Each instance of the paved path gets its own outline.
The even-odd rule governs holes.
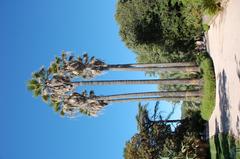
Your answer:
[[[228,0],[230,1],[226,4],[226,8],[213,20],[207,35],[208,46],[210,54],[214,62],[215,71],[216,79],[216,105],[212,115],[209,121],[209,135],[211,136],[219,132],[232,132],[236,137],[240,138],[240,0]]]

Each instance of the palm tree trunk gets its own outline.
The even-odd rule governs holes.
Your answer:
[[[199,72],[200,70],[200,68],[196,66],[181,66],[177,67],[108,67],[102,70],[118,71],[155,71],[162,72],[173,71],[190,72]]]
[[[112,68],[110,67],[115,68],[119,68],[134,67],[174,67],[189,66],[196,66],[196,64],[192,62],[183,62],[181,63],[166,63],[150,64],[146,64],[142,63],[136,64],[114,64],[110,65],[112,64],[107,65],[107,67]]]
[[[146,101],[157,101],[161,100],[176,101],[197,101],[201,99],[198,97],[186,97],[188,98],[182,97],[147,97],[145,98],[128,98],[118,99],[106,100],[107,103],[120,103],[124,102],[139,101],[137,102]]]
[[[147,92],[134,93],[118,94],[106,96],[98,96],[97,95],[96,100],[108,100],[125,98],[136,97],[150,96],[167,97],[197,97],[201,96],[201,92],[198,90],[194,91],[163,91]]]
[[[124,85],[141,84],[155,84],[170,85],[177,84],[194,85],[200,85],[202,84],[202,80],[200,79],[154,79],[150,80],[110,80],[92,81],[82,81],[70,82],[75,86],[79,86],[96,85]]]
[[[119,71],[159,71],[163,72],[168,71],[177,71],[194,72],[199,72],[200,70],[201,69],[194,64],[196,63],[189,62],[187,63],[170,63],[152,64],[120,64],[110,65],[106,65],[101,68],[102,70]]]

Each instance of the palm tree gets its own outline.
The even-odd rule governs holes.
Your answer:
[[[154,84],[171,85],[179,84],[194,85],[200,85],[202,84],[202,80],[200,79],[153,79],[149,80],[110,80],[92,81],[77,81],[71,82],[74,86],[78,86],[95,85],[124,85],[141,84]]]
[[[197,67],[195,63],[190,62],[178,63],[172,63],[150,64],[121,64],[109,65],[105,63],[101,60],[95,58],[94,56],[89,59],[88,54],[84,53],[83,57],[78,56],[80,57],[75,58],[74,56],[70,56],[68,57],[64,52],[61,57],[56,57],[55,61],[52,62],[52,66],[54,71],[59,73],[62,74],[68,74],[72,77],[79,77],[79,76],[83,78],[89,79],[93,78],[98,75],[103,71],[159,71],[163,72],[168,71],[175,71],[194,72],[198,72],[200,71],[199,67]]]
[[[127,102],[136,101],[140,102],[143,101],[157,101],[161,100],[174,101],[198,101],[199,99],[199,97],[189,97],[185,98],[187,97],[170,96],[166,96],[162,97],[152,97],[136,98],[130,98],[118,99],[106,100],[106,102],[110,103],[108,104],[113,103]]]
[[[90,93],[89,98],[97,100],[107,100],[120,99],[136,97],[152,96],[163,97],[201,97],[201,92],[199,90],[196,90],[192,91],[164,91],[146,92],[131,93],[121,94],[117,94],[106,96],[95,96],[95,95],[92,90]]]
[[[73,117],[78,115],[80,113],[91,116],[97,116],[97,115],[105,106],[109,104],[122,102],[141,101],[154,101],[163,100],[180,101],[178,100],[187,101],[195,101],[199,100],[200,93],[199,91],[179,92],[147,92],[137,93],[119,94],[107,96],[96,96],[93,91],[90,91],[90,92],[89,96],[86,91],[84,91],[80,94],[76,92],[75,92],[69,95],[63,95],[59,104],[58,108],[62,115],[65,115],[69,117]],[[144,96],[149,96],[147,97],[142,97]],[[130,98],[133,97],[135,98]]]
[[[84,54],[82,58],[80,56],[76,59],[72,56],[67,56],[64,52],[61,57],[56,57],[55,61],[51,63],[50,67],[47,69],[43,68],[33,74],[32,78],[28,83],[28,89],[32,91],[35,96],[42,96],[43,100],[54,106],[55,111],[60,112],[60,114],[69,116],[71,117],[81,113],[94,116],[108,104],[118,102],[141,101],[145,101],[168,100],[177,101],[181,100],[186,101],[198,100],[200,95],[199,91],[180,92],[175,91],[167,92],[147,92],[135,93],[119,94],[107,96],[95,96],[93,90],[88,97],[86,91],[81,94],[75,92],[75,90],[78,86],[95,85],[111,85],[148,84],[152,84],[173,85],[177,84],[196,85],[201,85],[202,81],[199,79],[163,79],[141,80],[113,80],[91,81],[77,81],[72,78],[81,76],[84,78],[89,78],[101,73],[101,71],[108,70],[118,70],[145,71],[162,69],[163,70],[175,70],[196,71],[198,70],[193,63],[182,63],[160,64],[133,64],[111,65],[107,65],[103,62],[93,57],[89,59],[87,54]]]

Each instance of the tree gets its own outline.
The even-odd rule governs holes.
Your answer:
[[[145,81],[151,83],[156,81],[147,80],[125,81],[83,81],[75,82],[77,81],[72,82],[69,78],[57,75],[51,75],[47,70],[43,68],[38,72],[34,73],[32,78],[29,82],[28,88],[36,94],[36,96],[42,95],[44,101],[49,102],[54,106],[55,111],[59,111],[62,115],[66,115],[70,117],[75,116],[80,113],[92,116],[96,116],[99,111],[104,108],[107,104],[119,102],[139,101],[174,100],[197,100],[201,94],[199,91],[185,92],[150,92],[120,94],[109,96],[96,96],[92,90],[88,96],[85,90],[81,94],[74,92],[76,87],[79,86],[89,84],[114,84],[112,83],[119,84],[129,84],[133,83],[144,84]],[[42,71],[44,76],[39,76]],[[149,97],[141,98],[144,96],[151,96]],[[134,97],[136,98],[129,98]]]
[[[118,98],[122,99],[125,98],[137,97],[150,96],[167,97],[199,97],[201,96],[201,92],[198,90],[194,91],[163,91],[147,92],[130,93],[120,94],[118,94],[106,96],[99,96],[90,95],[90,97],[93,96],[94,99],[101,100],[110,100]],[[94,92],[92,91],[91,91],[92,93]]]
[[[110,80],[92,81],[77,81],[71,82],[72,85],[77,86],[95,85],[120,85],[143,84],[166,84],[164,85],[171,84],[178,84],[195,85],[200,85],[202,84],[202,80],[198,79],[152,79],[150,80]]]
[[[67,56],[64,52],[61,57],[56,57],[55,61],[51,63],[50,68],[41,68],[40,71],[35,72],[28,84],[28,88],[37,96],[41,95],[44,100],[54,106],[55,111],[60,112],[61,115],[65,115],[72,117],[82,113],[87,115],[96,116],[99,111],[104,108],[107,104],[119,102],[139,101],[170,100],[174,101],[179,100],[189,101],[194,100],[198,100],[201,95],[200,91],[180,92],[182,91],[160,92],[145,92],[135,93],[119,94],[107,96],[96,96],[92,90],[88,96],[86,91],[83,91],[80,95],[76,90],[79,86],[94,85],[118,85],[141,84],[161,84],[165,85],[172,84],[178,84],[182,83],[188,85],[199,85],[203,82],[199,79],[170,79],[136,80],[113,80],[91,81],[79,81],[80,77],[94,77],[94,75],[99,74],[104,70],[117,69],[115,68],[126,70],[139,68],[142,69],[150,69],[154,68],[163,69],[180,68],[184,67],[184,70],[194,67],[192,63],[187,63],[155,64],[133,64],[111,65],[107,65],[101,61],[97,60],[93,57],[89,60],[87,54],[83,54],[83,58],[79,57],[76,60],[74,56]]]
[[[115,17],[120,27],[120,35],[128,48],[132,49],[138,55],[138,59],[147,59],[140,56],[148,57],[152,60],[157,57],[158,61],[153,62],[165,62],[182,61],[189,60],[189,56],[191,56],[193,51],[195,47],[195,41],[200,38],[203,33],[201,22],[201,14],[193,14],[194,17],[190,14],[195,12],[201,12],[201,8],[195,8],[191,10],[183,1],[161,0],[143,1],[145,0],[118,0],[116,13]]]
[[[130,140],[126,142],[126,146],[124,150],[124,155],[125,159],[137,159],[135,158],[144,159],[157,159],[161,155],[161,151],[163,150],[166,139],[170,138],[172,133],[170,125],[168,122],[172,122],[172,120],[162,120],[162,119],[161,115],[159,115],[157,110],[158,106],[158,103],[156,103],[153,118],[150,118],[146,106],[139,105],[138,113],[136,117],[137,123],[138,131]],[[176,120],[176,122],[182,121],[180,120]]]
[[[51,71],[55,73],[57,73],[63,76],[68,76],[72,78],[76,77],[80,77],[88,79],[94,78],[95,76],[99,75],[104,71],[158,71],[162,72],[171,71],[195,72],[199,72],[200,71],[199,67],[197,67],[195,63],[191,62],[173,63],[148,64],[144,63],[140,64],[107,64],[101,60],[97,59],[93,56],[90,59],[87,53],[86,53],[81,57],[82,56],[74,57],[73,55],[69,56],[68,57],[66,53],[62,53],[62,57],[56,57],[55,61],[52,62],[51,67]]]
[[[176,128],[172,130],[170,124],[173,120],[162,120],[162,116],[158,113],[158,105],[156,104],[153,117],[151,118],[149,117],[149,113],[145,107],[140,105],[138,110],[137,121],[138,132],[128,141],[126,143],[124,151],[124,155],[125,159],[133,159],[137,158],[146,159],[160,159],[165,158],[172,159],[179,158],[177,159],[194,158],[207,158],[208,151],[206,142],[202,139],[201,134],[203,131],[203,126],[205,122],[200,116],[199,112],[196,112],[189,117],[181,120],[176,120],[177,124]]]

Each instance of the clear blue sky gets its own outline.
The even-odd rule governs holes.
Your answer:
[[[134,54],[124,46],[118,34],[118,27],[114,19],[116,0],[108,0],[104,1],[96,0],[28,0],[0,0],[0,19],[1,77],[0,79],[2,84],[0,97],[1,101],[0,130],[0,159],[123,159],[123,148],[125,143],[136,131],[136,125],[135,118],[137,111],[137,103],[115,104],[106,108],[98,118],[83,117],[75,119],[70,119],[62,118],[57,114],[48,106],[39,99],[33,98],[31,93],[26,90],[26,82],[31,76],[32,72],[38,70],[40,66],[44,65],[48,66],[50,61],[63,50],[70,51],[79,54],[85,51],[92,55],[105,60],[108,63],[135,63],[135,58]],[[111,94],[116,93],[157,90],[155,85],[148,86],[124,86],[96,87],[96,94]],[[144,73],[118,73],[114,72],[105,74],[98,79],[136,79],[145,78]],[[165,112],[169,105],[164,102],[160,104]],[[178,112],[175,117],[179,116]]]

